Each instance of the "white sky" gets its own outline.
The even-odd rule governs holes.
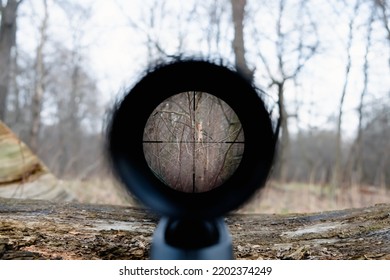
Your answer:
[[[155,1],[145,0],[121,1],[101,0],[81,2],[85,5],[90,4],[92,17],[87,21],[80,20],[79,24],[85,31],[82,41],[85,46],[92,72],[96,75],[99,81],[99,87],[103,94],[104,103],[116,98],[125,88],[131,86],[145,69],[147,55],[145,32],[130,27],[129,21],[135,22],[143,30],[150,19],[148,13],[152,7],[156,8]],[[321,54],[314,57],[306,66],[299,80],[300,84],[295,89],[291,83],[286,92],[286,96],[291,114],[295,107],[295,96],[299,97],[301,105],[299,127],[304,129],[308,126],[334,128],[335,122],[330,122],[329,117],[336,114],[345,76],[346,53],[345,48],[348,29],[348,15],[338,16],[328,0],[315,1],[314,12],[315,20],[320,23],[318,32],[321,36]],[[188,11],[192,8],[192,1],[167,0],[162,22],[157,11],[154,30],[147,31],[154,39],[158,39],[168,53],[175,54],[178,44],[177,35],[180,31],[185,38],[183,48],[186,54],[215,54],[230,62],[233,62],[231,43],[233,28],[229,22],[230,12],[229,1],[225,1],[227,6],[221,29],[221,40],[218,53],[216,43],[209,45],[203,39],[206,30],[215,31],[206,18],[207,13],[201,8],[214,1],[199,1],[198,7],[199,18],[186,18],[190,14],[183,12],[177,16],[174,9]],[[357,124],[356,110],[363,83],[362,68],[364,49],[365,27],[362,23],[367,14],[363,9],[357,20],[361,25],[354,41],[351,81],[346,98],[344,109],[345,113],[343,129],[352,137]],[[383,102],[389,102],[389,92],[390,86],[388,60],[389,52],[385,45],[378,44],[369,55],[372,68],[369,102],[387,95]],[[26,1],[21,7],[20,30],[17,39],[24,49],[33,51],[36,43],[35,31],[39,21],[40,1]],[[49,36],[70,44],[67,20],[63,12],[50,2],[51,11],[50,18],[51,25]],[[255,20],[261,32],[271,36],[274,31],[272,1],[262,10],[253,10],[249,20]],[[257,69],[256,76],[258,85],[266,88],[267,84],[263,77],[264,70],[256,53],[258,48],[267,49],[267,44],[261,42],[257,45],[248,43],[252,38],[247,38],[248,62]],[[378,31],[373,36],[375,41],[383,41],[386,35]],[[271,67],[276,66],[271,50],[268,55]],[[294,22],[286,20],[286,26],[293,26]],[[251,37],[250,30],[245,29],[246,36]],[[297,123],[292,122],[292,130],[296,127]],[[253,0],[250,5],[255,5]]]

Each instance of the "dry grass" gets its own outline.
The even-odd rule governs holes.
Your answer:
[[[366,186],[362,187],[354,186],[338,189],[335,194],[331,197],[329,186],[325,186],[296,183],[281,184],[276,182],[269,182],[265,188],[261,190],[245,205],[238,211],[248,213],[308,213],[350,208],[357,208],[371,206],[380,203],[390,203],[390,191],[385,189],[371,186]]]
[[[362,187],[354,186],[337,190],[333,199],[329,194],[329,187],[325,186],[296,183],[281,184],[277,182],[270,182],[261,190],[246,204],[237,212],[246,213],[306,213],[340,209],[366,207],[380,203],[390,203],[390,190],[368,186]],[[87,203],[103,204],[124,205],[135,205],[134,199],[125,191],[121,184],[111,177],[103,179],[91,179],[87,181],[69,181],[64,184],[69,191],[75,195],[80,202]]]
[[[67,190],[72,193],[76,197],[79,202],[83,203],[100,204],[123,205],[134,205],[135,203],[130,194],[127,193],[120,183],[110,176],[106,178],[97,178],[86,180],[71,180],[65,181],[65,185]]]

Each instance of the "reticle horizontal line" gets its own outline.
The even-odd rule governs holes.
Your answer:
[[[143,143],[158,143],[177,144],[186,143],[190,144],[192,143],[199,144],[203,144],[201,143],[208,144],[245,144],[245,142],[243,141],[199,141],[201,142],[195,141],[173,141],[155,140],[144,140]]]

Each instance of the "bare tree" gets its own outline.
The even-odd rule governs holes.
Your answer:
[[[133,18],[126,14],[127,19],[129,23],[129,26],[142,33],[146,37],[147,59],[147,64],[155,63],[161,56],[165,57],[169,56],[165,48],[162,44],[159,37],[159,33],[155,32],[164,20],[164,16],[166,13],[166,1],[158,1],[154,0],[151,5],[144,8],[148,11],[143,11],[142,19],[136,21]],[[123,8],[120,9],[124,10]]]
[[[47,82],[45,87],[46,91],[46,102],[51,106],[53,113],[51,122],[55,121],[55,123],[50,125],[46,124],[42,127],[42,131],[40,141],[40,150],[39,154],[43,160],[45,160],[50,168],[57,176],[62,177],[72,176],[74,178],[90,172],[94,172],[101,162],[101,132],[98,128],[101,118],[101,114],[99,100],[100,93],[97,87],[97,83],[93,76],[88,72],[87,63],[79,64],[84,59],[82,53],[79,53],[81,60],[74,64],[74,50],[68,48],[58,43],[55,44],[56,53],[51,56],[47,61]]]
[[[4,0],[0,0],[0,14],[1,18],[0,29],[0,119],[4,120],[6,116],[7,106],[7,98],[9,90],[10,72],[10,66],[12,58],[12,48],[14,48],[16,44],[16,26],[17,12],[19,5],[22,1],[12,0],[7,0],[4,5]]]
[[[354,36],[354,32],[356,16],[358,12],[360,5],[360,0],[356,0],[353,10],[348,23],[348,33],[346,51],[346,56],[345,77],[340,98],[338,109],[336,136],[335,161],[333,172],[332,184],[331,193],[334,193],[335,189],[340,186],[342,179],[342,173],[343,175],[342,166],[342,127],[343,111],[344,103],[347,92],[348,86],[350,81],[349,79],[352,63],[352,56],[351,52]]]
[[[372,34],[373,24],[375,16],[375,10],[371,8],[371,13],[367,23],[367,32],[366,39],[364,56],[363,73],[363,88],[361,92],[360,97],[358,108],[358,124],[357,135],[353,147],[351,148],[352,166],[351,165],[352,171],[351,178],[355,184],[362,184],[363,168],[362,156],[363,144],[363,133],[364,125],[363,121],[364,119],[365,99],[368,93],[369,77],[369,59],[368,57],[371,49],[372,43]]]
[[[390,12],[389,1],[387,0],[374,0],[374,2],[378,8],[380,13],[382,22],[387,34],[387,39],[389,47],[389,52],[390,50],[390,19],[389,21],[390,16]],[[390,65],[390,57],[389,59],[389,67]]]
[[[53,151],[57,160],[50,160],[53,164],[53,168],[59,176],[83,176],[101,163],[102,159],[99,152],[101,141],[101,131],[96,129],[100,120],[99,91],[96,86],[96,82],[89,72],[85,51],[88,51],[89,43],[84,40],[86,31],[84,27],[90,18],[91,14],[91,8],[71,1],[59,1],[55,3],[65,12],[70,40],[70,47],[65,46],[60,42],[54,42],[56,53],[52,57],[48,71],[49,89],[53,105],[56,109],[56,115],[58,129],[52,128],[53,137],[51,141],[56,142],[55,149],[51,146],[46,149],[44,158]]]
[[[290,142],[291,154],[291,160],[289,163],[289,171],[294,175],[293,180],[299,182],[307,182],[312,185],[314,184],[325,185],[331,180],[331,175],[334,162],[335,131],[322,129],[320,130],[303,130],[297,135],[292,135]]]
[[[285,28],[286,12],[287,0],[280,0],[278,3],[275,30],[276,37],[272,43],[275,50],[276,57],[267,56],[261,46],[261,42],[265,40],[262,36],[257,28],[253,32],[253,36],[259,45],[257,53],[265,70],[267,77],[270,81],[270,88],[275,88],[278,98],[277,102],[280,116],[281,140],[278,149],[278,158],[277,175],[283,182],[287,177],[287,161],[289,153],[290,140],[288,120],[291,115],[288,113],[285,99],[286,85],[288,81],[296,79],[306,64],[316,53],[319,46],[319,41],[316,26],[306,6],[306,1],[300,1],[296,15],[297,19],[295,28]]]
[[[207,44],[208,49],[208,53],[211,54],[213,49],[220,54],[221,50],[221,42],[224,36],[222,28],[222,24],[223,18],[226,13],[228,9],[226,6],[226,0],[214,0],[211,4],[208,2],[204,2],[207,6],[206,8],[209,21],[206,21],[207,25],[205,29],[205,33]]]
[[[383,104],[375,108],[367,118],[368,119],[363,129],[364,133],[362,133],[362,144],[364,148],[362,151],[362,163],[364,172],[364,176],[363,178],[365,183],[378,186],[389,186],[390,182],[390,143],[388,140],[390,137],[390,112],[388,104]]]
[[[30,133],[30,146],[32,150],[36,152],[38,149],[39,136],[41,124],[41,113],[44,94],[44,79],[45,75],[44,54],[44,49],[47,42],[47,35],[48,21],[49,17],[47,0],[43,0],[43,18],[39,27],[39,41],[36,49],[35,72],[35,86],[34,93],[32,99],[32,123]]]

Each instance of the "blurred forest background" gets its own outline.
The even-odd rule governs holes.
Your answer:
[[[312,211],[339,207],[352,207],[380,202],[390,202],[390,4],[388,0],[255,0],[160,1],[156,0],[113,1],[39,0],[0,0],[0,117],[43,161],[56,177],[66,182],[82,201],[104,203],[127,203],[117,189],[103,151],[106,124],[114,103],[140,76],[150,63],[177,55],[195,55],[231,64],[250,77],[255,84],[267,93],[263,96],[275,121],[280,117],[281,132],[276,165],[268,186],[247,207],[248,211],[259,209],[264,212]]]

